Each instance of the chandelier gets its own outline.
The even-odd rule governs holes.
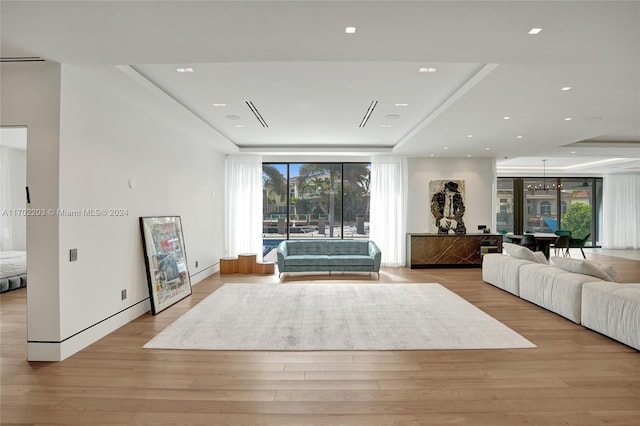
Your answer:
[[[546,159],[543,159],[543,179],[542,184],[528,185],[527,190],[532,193],[534,193],[537,191],[544,191],[548,193],[550,189],[553,190],[562,189],[562,184],[553,183],[550,185],[546,185]]]

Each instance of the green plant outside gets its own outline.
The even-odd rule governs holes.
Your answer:
[[[591,206],[587,204],[578,202],[570,203],[565,213],[561,217],[562,229],[571,230],[573,238],[583,238],[587,233],[591,232],[591,223],[592,215]]]

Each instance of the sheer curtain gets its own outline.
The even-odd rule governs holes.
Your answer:
[[[406,158],[401,156],[381,155],[374,155],[371,162],[370,203],[370,239],[378,245],[382,253],[382,266],[391,267],[405,266],[406,256],[406,216],[408,175]]]
[[[603,179],[603,222],[601,230],[602,247],[612,249],[640,249],[640,174],[604,174]]]
[[[258,155],[229,155],[226,160],[225,223],[225,246],[226,256],[236,256],[241,253],[256,253],[258,262],[262,260],[263,245],[262,236],[262,157]]]

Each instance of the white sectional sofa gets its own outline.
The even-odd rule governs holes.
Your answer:
[[[530,264],[521,266],[519,271],[520,285],[520,297],[558,314],[578,324],[581,322],[582,289],[584,284],[601,280],[592,276],[566,271],[555,266],[538,264]]]
[[[482,275],[484,281],[560,315],[572,321],[640,350],[640,284],[616,284],[617,276],[613,268],[588,261],[589,260],[552,257],[549,264],[545,259],[523,247],[505,243],[503,248],[511,255],[495,254],[488,254],[483,257]]]
[[[612,282],[601,282],[599,283],[588,283],[583,286],[582,297],[582,312],[581,321],[582,325],[628,345],[640,351],[640,284],[620,284]]]
[[[536,265],[532,261],[504,255],[500,254],[487,254],[483,256],[482,277],[484,281],[509,292],[520,297],[519,272],[520,267],[524,265]]]

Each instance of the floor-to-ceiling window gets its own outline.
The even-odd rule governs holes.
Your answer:
[[[263,163],[263,238],[266,256],[282,239],[305,238],[369,238],[369,197],[370,163]]]
[[[498,232],[504,234],[508,232],[514,232],[514,183],[512,178],[497,178],[497,195],[496,199],[497,205],[496,204],[497,219],[496,223]]]
[[[567,208],[561,213],[560,221],[562,229],[571,231],[574,238],[582,238],[588,234],[595,236],[593,219],[596,212],[594,207],[593,178],[561,178],[562,187],[560,191],[561,201]],[[592,238],[590,237],[586,244],[589,245]]]
[[[544,178],[534,177],[502,177],[497,179],[496,209],[497,229],[500,233],[512,232],[516,234],[527,232],[554,232],[559,229],[570,230],[574,238],[581,238],[590,233],[586,246],[599,246],[599,233],[601,222],[602,178],[584,177],[561,178],[549,177]]]

